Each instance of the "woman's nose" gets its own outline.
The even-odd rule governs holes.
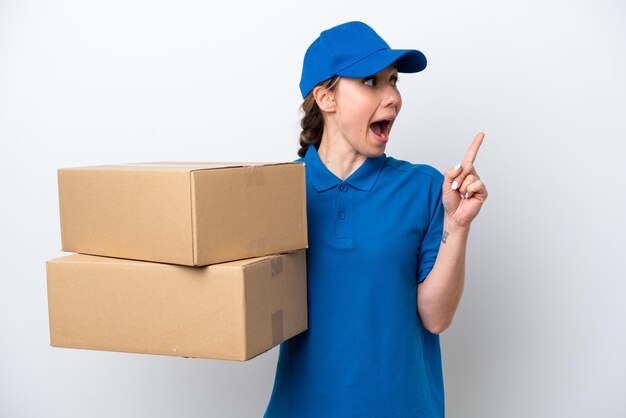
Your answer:
[[[398,90],[392,85],[388,85],[385,89],[384,94],[385,94],[383,103],[385,107],[396,107],[399,109],[401,105],[401,96]]]

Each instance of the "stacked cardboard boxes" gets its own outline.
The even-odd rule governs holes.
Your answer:
[[[48,298],[51,342],[52,346],[238,360],[248,360],[307,329],[305,248],[307,244],[306,203],[304,163],[259,164],[241,163],[145,163],[58,169],[62,250],[79,253],[47,261]]]

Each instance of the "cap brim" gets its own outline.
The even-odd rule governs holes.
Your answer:
[[[412,73],[419,72],[425,69],[427,64],[427,60],[423,53],[417,50],[402,50],[382,49],[362,59],[356,63],[337,72],[337,75],[352,78],[357,78],[369,76],[383,70],[395,62],[397,63],[399,73]]]

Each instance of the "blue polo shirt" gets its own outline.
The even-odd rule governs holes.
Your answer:
[[[434,264],[441,240],[444,214],[441,198],[443,175],[432,166],[408,163],[385,155],[368,159],[344,182],[324,167],[314,147],[310,146],[304,158],[306,173],[309,248],[307,252],[308,296],[308,330],[280,344],[275,383],[264,418],[337,418],[352,417],[391,418],[444,417],[444,393],[439,336],[431,333],[422,326],[416,310],[416,286],[428,275]]]

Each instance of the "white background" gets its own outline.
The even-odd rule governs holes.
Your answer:
[[[626,276],[624,272],[626,123],[626,7],[623,1],[358,1],[259,2],[153,1],[0,1],[0,417],[260,417],[271,393],[278,350],[274,349],[246,363],[55,348],[49,346],[45,261],[66,254],[60,252],[56,168],[70,166],[150,161],[288,161],[296,158],[300,99],[298,85],[304,51],[321,30],[349,20],[365,20],[395,48],[418,48],[429,58],[428,68],[420,74],[400,75],[404,106],[393,132],[386,154],[443,169],[459,162],[477,130],[488,134],[475,164],[491,195],[471,228],[465,293],[453,324],[442,336],[448,417],[626,417],[626,303]]]

